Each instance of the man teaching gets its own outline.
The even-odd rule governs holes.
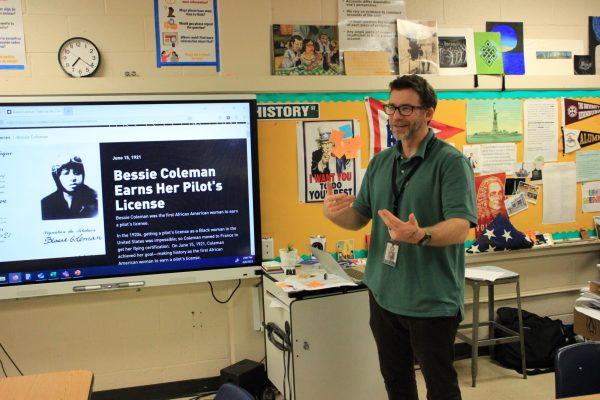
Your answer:
[[[371,237],[364,282],[369,289],[370,325],[378,350],[381,374],[390,400],[417,400],[418,396],[414,368],[414,359],[420,364],[427,388],[427,399],[462,399],[454,366],[454,342],[458,325],[464,315],[464,240],[477,222],[474,189],[474,175],[466,157],[448,143],[436,138],[429,125],[437,104],[437,95],[426,80],[416,75],[404,75],[390,82],[389,103],[384,106],[393,135],[398,141],[396,145],[377,154],[370,162],[357,197],[344,194],[332,194],[330,183],[322,211],[327,218],[342,228],[358,230],[372,220]]]

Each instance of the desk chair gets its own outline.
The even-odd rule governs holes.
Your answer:
[[[255,397],[247,391],[241,387],[232,383],[228,382],[220,387],[217,392],[213,400],[255,400]]]
[[[471,346],[472,353],[471,365],[472,387],[476,387],[478,352],[478,348],[484,346],[489,346],[490,352],[490,356],[494,358],[494,345],[519,341],[520,343],[521,361],[523,374],[523,378],[527,379],[526,369],[524,335],[523,332],[523,322],[521,308],[519,274],[496,266],[469,267],[469,269],[495,273],[501,273],[503,274],[494,281],[482,280],[473,278],[465,277],[465,283],[473,288],[473,299],[472,324],[462,324],[458,327],[457,338],[458,338]],[[501,325],[495,321],[494,298],[494,286],[502,284],[509,284],[516,283],[516,293],[519,327],[519,332],[516,332]],[[488,290],[488,320],[479,322],[479,301],[480,287],[487,286]],[[481,325],[488,326],[489,334],[488,339],[479,339],[479,329]],[[508,334],[508,336],[500,338],[495,338],[494,327]],[[471,336],[459,331],[465,329],[471,329]]]
[[[583,342],[566,346],[559,349],[556,354],[555,361],[555,390],[557,399],[591,394],[600,393],[600,342]]]

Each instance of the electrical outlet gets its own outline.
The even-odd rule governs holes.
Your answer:
[[[274,246],[272,237],[262,237],[262,256],[263,260],[267,260],[275,258],[274,257],[274,253],[273,246]]]

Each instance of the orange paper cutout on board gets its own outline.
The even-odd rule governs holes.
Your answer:
[[[340,158],[344,156],[348,159],[353,159],[357,157],[358,152],[362,146],[362,142],[360,136],[353,137],[355,138],[344,139],[344,133],[340,131],[336,130],[332,130],[330,138],[331,142],[335,145],[331,152],[335,157]]]
[[[356,137],[348,139],[344,141],[346,152],[345,151],[346,158],[351,159],[353,159],[357,157],[358,153],[358,151],[360,151],[362,145],[362,141],[360,136],[356,136]]]

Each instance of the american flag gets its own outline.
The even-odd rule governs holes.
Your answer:
[[[533,244],[528,237],[516,229],[504,215],[498,214],[487,226],[479,238],[473,242],[471,246],[466,249],[467,253],[476,253],[496,251],[513,250],[527,248],[531,248]]]
[[[396,142],[391,132],[388,122],[388,117],[383,110],[383,107],[386,103],[371,97],[366,96],[364,100],[367,112],[370,135],[370,156],[372,157],[388,147],[392,147]],[[437,137],[441,139],[446,139],[458,133],[463,131],[463,129],[458,128],[432,120],[429,125],[434,131]]]

